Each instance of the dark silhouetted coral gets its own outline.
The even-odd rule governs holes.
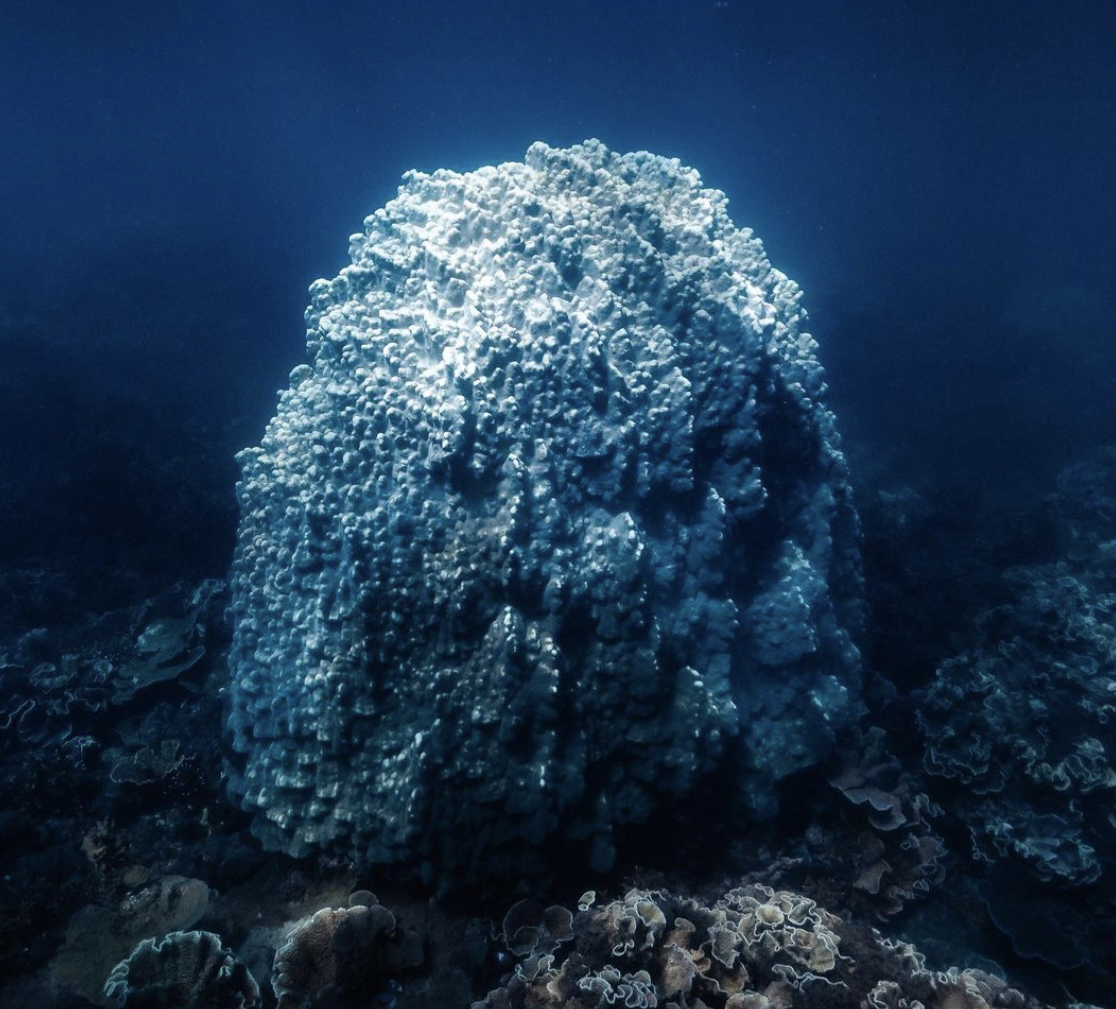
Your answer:
[[[841,768],[828,779],[852,807],[844,810],[839,827],[829,830],[816,826],[806,833],[815,867],[823,867],[836,880],[851,884],[850,905],[884,918],[895,915],[943,881],[945,873],[945,843],[932,826],[932,820],[944,814],[926,795],[915,775],[907,772],[889,749],[885,730],[876,727],[851,733],[843,740]]]
[[[572,913],[562,905],[554,905],[544,908],[538,901],[528,898],[519,901],[510,908],[503,921],[503,936],[508,949],[517,955],[527,955],[539,952],[543,954],[553,953],[559,944],[572,938]]]
[[[272,974],[272,984],[280,1009],[322,1009],[363,1005],[376,994],[386,992],[392,979],[423,963],[424,953],[421,938],[413,931],[397,926],[395,916],[369,894],[371,904],[360,904],[344,908],[326,908],[298,922],[291,928],[283,945],[276,954]]]
[[[179,767],[184,759],[177,740],[161,740],[157,748],[144,747],[134,753],[123,757],[114,764],[110,773],[110,780],[118,784],[125,783],[141,785],[158,781]]]
[[[107,973],[144,939],[159,939],[171,933],[190,930],[204,915],[209,905],[211,891],[204,881],[180,877],[165,877],[139,889],[113,904],[90,904],[77,911],[68,924],[64,943],[50,964],[51,977],[60,989],[77,991],[94,1000],[101,994]],[[94,837],[89,843],[95,845],[99,842]]]
[[[1111,813],[1116,794],[1116,616],[1116,527],[1110,505],[1116,494],[1116,453],[1106,452],[1065,470],[1050,501],[1067,555],[1057,563],[1015,568],[1004,576],[1009,601],[982,614],[976,621],[973,645],[944,663],[917,703],[917,720],[924,736],[924,768],[936,778],[943,804],[967,827],[976,867],[987,876],[980,888],[994,921],[1010,935],[1018,952],[1070,968],[1109,971],[1116,963],[1110,951],[1116,942],[1116,882],[1112,868],[1116,854],[1116,824]],[[1033,919],[1061,921],[1073,916],[1073,928],[1034,928]]]

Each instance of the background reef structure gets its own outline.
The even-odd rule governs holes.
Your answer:
[[[568,150],[533,144],[524,163],[405,176],[397,197],[367,219],[338,278],[313,283],[307,316],[310,363],[297,367],[259,446],[242,452],[241,523],[232,579],[231,786],[265,845],[300,856],[316,849],[403,868],[443,887],[545,869],[545,842],[560,838],[566,863],[580,850],[590,868],[606,869],[615,858],[615,833],[715,782],[717,796],[761,817],[777,808],[777,782],[827,756],[835,733],[861,711],[858,636],[863,620],[857,518],[814,339],[804,329],[799,287],[769,264],[759,240],[729,219],[726,198],[676,161],[644,153],[618,155],[590,140]]]

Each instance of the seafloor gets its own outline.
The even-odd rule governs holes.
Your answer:
[[[67,620],[9,607],[0,643],[4,711],[0,712],[0,841],[4,871],[0,901],[0,1006],[274,1005],[273,974],[288,1006],[662,1005],[684,949],[690,1006],[1110,1005],[1114,977],[1114,845],[1111,698],[1116,691],[1116,582],[1116,450],[1095,452],[1069,464],[1045,495],[1011,501],[959,499],[940,488],[903,485],[880,466],[857,472],[870,617],[866,640],[868,717],[842,740],[838,758],[784,782],[780,816],[764,824],[733,822],[712,783],[681,815],[631,828],[621,841],[616,871],[474,887],[437,901],[401,874],[359,872],[348,860],[264,853],[225,794],[223,716],[228,641],[224,582],[175,583],[133,605],[100,609],[93,594],[66,608]],[[178,932],[213,933],[225,948],[175,953],[174,962],[207,963],[225,980],[211,989],[108,1001],[104,982],[142,940]],[[795,939],[775,932],[755,948],[717,958],[717,933],[796,916]],[[592,959],[618,936],[632,944],[630,970],[620,975]]]

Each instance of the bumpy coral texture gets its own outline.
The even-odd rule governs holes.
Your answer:
[[[769,265],[759,241],[729,221],[725,197],[677,162],[644,153],[619,156],[589,141],[566,151],[535,144],[524,162],[458,173],[408,174],[397,198],[367,219],[338,278],[314,283],[307,318],[311,364],[296,368],[260,446],[242,453],[241,522],[233,579],[230,725],[241,760],[231,780],[266,844],[298,854],[322,847],[375,863],[406,863],[430,878],[459,880],[532,868],[544,840],[559,834],[603,869],[613,858],[613,831],[681,798],[722,767],[724,793],[762,813],[773,810],[775,782],[827,754],[834,729],[858,710],[861,588],[855,514],[814,341],[804,330],[799,287]]]

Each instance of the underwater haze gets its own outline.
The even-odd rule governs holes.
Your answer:
[[[1116,143],[1116,10],[1110,2],[648,0],[103,3],[0,2],[0,997],[5,1006],[722,1006],[1110,1006],[1116,985],[1116,731]]]
[[[227,468],[215,483],[201,475],[257,436],[289,367],[300,358],[305,286],[341,266],[345,237],[392,194],[405,169],[470,168],[516,158],[536,138],[559,146],[597,135],[615,150],[652,150],[697,166],[807,292],[845,425],[918,469],[948,474],[962,467],[976,484],[1000,467],[1018,479],[1038,462],[1048,471],[1066,447],[1107,436],[1116,203],[1111,198],[1115,17],[1107,4],[561,3],[339,4],[324,12],[303,4],[92,5],[11,1],[2,9],[3,234],[6,373],[18,390],[5,396],[6,466],[36,477],[36,507],[19,497],[6,508],[37,514],[34,550],[84,550],[73,529],[76,516],[142,570],[147,562],[129,543],[140,529],[148,551],[174,535],[189,555],[214,563],[232,539],[213,536],[214,523],[230,523]],[[138,499],[144,490],[176,500],[193,494],[188,512],[169,529]],[[90,456],[122,450],[132,484],[106,486]],[[4,554],[18,557],[22,537],[5,521]],[[114,424],[128,436],[99,440],[99,431]]]

